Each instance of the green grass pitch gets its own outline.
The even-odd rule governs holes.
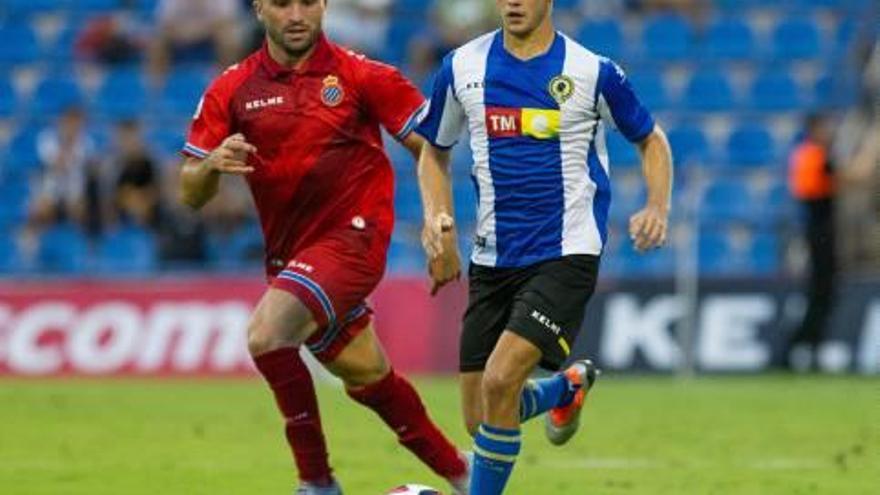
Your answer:
[[[544,440],[540,420],[526,426],[524,449],[507,493],[516,495],[575,494],[829,494],[864,495],[880,493],[880,380],[860,377],[723,377],[680,380],[669,377],[603,377],[588,401],[583,428],[568,447],[554,448]],[[295,480],[274,405],[260,381],[118,380],[36,381],[0,380],[0,494],[14,495],[290,494]],[[329,385],[321,388],[321,404],[334,467],[348,495],[377,495],[404,481],[424,483],[446,490],[446,486],[398,447],[393,437],[371,413],[348,400],[339,388]],[[437,421],[463,446],[469,445],[460,423],[457,389],[453,379],[421,379],[416,381]]]

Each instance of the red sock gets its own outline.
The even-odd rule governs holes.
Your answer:
[[[378,382],[363,388],[347,391],[350,397],[375,411],[398,436],[399,442],[409,450],[441,477],[447,478],[458,478],[466,473],[466,465],[459,452],[430,419],[424,406],[417,392],[407,380],[392,370],[387,376]]]
[[[317,399],[311,375],[300,355],[298,349],[288,347],[275,350],[255,357],[254,362],[274,393],[277,405],[285,420],[285,433],[296,463],[301,480],[319,484],[329,484],[331,476],[326,445],[322,429]]]

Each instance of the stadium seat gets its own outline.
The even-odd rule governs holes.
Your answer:
[[[70,275],[84,273],[89,266],[89,249],[88,242],[84,234],[77,228],[69,224],[62,224],[51,227],[40,236],[37,257],[37,270],[46,273],[57,273]]]
[[[120,276],[134,275],[147,273],[156,269],[158,265],[157,246],[152,234],[139,228],[129,226],[120,228],[104,235],[98,246],[97,269],[105,274]]]
[[[0,13],[17,20],[39,14],[55,11],[62,7],[63,0],[4,0],[0,5]]]
[[[18,254],[15,238],[9,230],[5,230],[1,224],[0,226],[0,273],[7,274],[17,271],[16,269]]]
[[[168,116],[184,118],[193,115],[200,99],[210,81],[208,71],[197,69],[176,69],[169,74],[162,91],[162,109]]]
[[[728,163],[735,166],[758,166],[771,164],[778,159],[773,138],[769,132],[758,123],[754,122],[745,125],[733,131],[728,139],[727,145]]]
[[[705,164],[710,158],[710,152],[708,142],[706,137],[702,130],[698,127],[690,125],[686,125],[672,128],[667,135],[672,149],[674,158],[676,163],[685,165],[693,163]]]
[[[25,178],[21,178],[14,180],[10,178],[4,178],[0,183],[0,231],[6,231],[19,225],[26,219],[29,205],[29,183]]]
[[[109,73],[97,91],[94,102],[94,107],[101,116],[113,119],[133,118],[141,116],[147,104],[147,90],[143,80],[141,69],[136,67],[118,69]]]
[[[408,174],[398,174],[395,195],[395,210],[396,218],[403,222],[410,222],[420,224],[422,220],[422,215],[418,185],[413,173]]]
[[[723,72],[711,69],[704,69],[694,73],[687,84],[683,98],[685,107],[691,110],[716,112],[729,110],[734,104],[733,90],[730,82]]]
[[[130,1],[126,0],[74,0],[71,12],[78,15],[90,15],[98,13],[111,12],[115,9],[122,7]]]
[[[633,144],[626,140],[620,132],[611,129],[607,129],[606,136],[606,144],[609,157],[609,161],[612,167],[625,167],[638,166],[640,162],[638,152]]]
[[[693,34],[691,26],[683,16],[667,14],[652,17],[645,22],[642,37],[642,45],[643,53],[647,60],[654,62],[677,61],[685,59],[691,52]]]
[[[765,213],[758,217],[762,224],[771,227],[777,227],[781,224],[786,224],[793,221],[797,212],[796,204],[787,186],[783,181],[770,187],[765,193],[759,204],[765,205]]]
[[[734,254],[725,235],[721,233],[713,231],[701,232],[699,239],[699,247],[698,260],[700,272],[705,275],[714,276],[729,274],[738,268]]]
[[[407,50],[413,37],[423,29],[422,19],[418,16],[414,16],[411,14],[401,14],[395,13],[392,17],[386,35],[385,47],[381,56],[384,61],[395,64],[401,64],[406,58]]]
[[[40,47],[36,36],[32,29],[25,23],[16,23],[14,24],[0,24],[0,66],[5,65],[16,65],[26,63],[30,63],[38,59],[40,55]]]
[[[215,264],[220,268],[237,269],[262,261],[264,244],[260,225],[256,222],[250,222],[222,239],[214,238],[210,239],[209,243],[214,245],[213,251]]]
[[[18,105],[18,98],[15,89],[12,84],[10,75],[6,74],[0,74],[0,118],[5,118],[11,116],[15,111]]]
[[[730,222],[746,222],[756,216],[753,209],[754,199],[747,186],[739,179],[721,180],[711,185],[704,191],[700,211],[701,224],[717,227]]]
[[[716,20],[710,25],[707,31],[704,48],[704,55],[710,59],[733,60],[746,60],[753,56],[755,49],[754,34],[749,24],[739,17],[725,17]]]
[[[755,109],[762,111],[779,112],[793,111],[803,107],[803,103],[800,94],[800,90],[796,82],[788,73],[781,71],[768,71],[760,74],[756,77],[751,86],[751,100]]]
[[[396,229],[393,236],[389,247],[387,271],[391,273],[424,273],[426,263],[425,256],[421,249],[417,238],[408,235],[400,229]]]
[[[628,74],[629,79],[641,102],[651,111],[662,111],[670,108],[670,99],[664,81],[662,73],[650,71],[637,71],[632,73]]]
[[[615,19],[605,19],[603,20],[591,21],[583,24],[578,31],[577,40],[587,48],[596,53],[614,59],[618,59],[623,55],[624,37],[620,24]]]
[[[25,126],[19,128],[17,132],[13,137],[6,151],[7,155],[4,164],[4,174],[10,174],[20,176],[26,176],[39,169],[41,164],[37,149],[37,140],[40,130],[38,126]]]
[[[165,125],[157,126],[151,129],[146,132],[147,142],[153,152],[157,153],[163,156],[170,157],[176,155],[182,150],[186,136],[187,130],[187,125],[183,124],[175,125],[166,123]]]
[[[748,253],[748,257],[751,263],[751,268],[754,273],[765,275],[771,275],[776,273],[780,270],[782,253],[778,236],[771,233],[759,233],[753,237]]]
[[[798,18],[794,17],[781,21],[773,32],[774,56],[782,60],[791,60],[808,59],[818,57],[821,52],[821,36],[818,28],[810,18]]]
[[[48,75],[39,83],[31,100],[31,111],[41,118],[52,118],[64,110],[72,106],[81,106],[84,102],[82,93],[76,80],[68,75],[56,73]]]

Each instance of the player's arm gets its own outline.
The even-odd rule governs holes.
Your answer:
[[[432,294],[451,281],[460,277],[461,267],[454,219],[450,149],[454,146],[465,124],[465,111],[456,96],[453,83],[452,60],[454,53],[445,58],[435,78],[430,102],[426,114],[414,131],[425,139],[418,163],[418,174],[424,217],[422,241],[429,263],[429,273],[433,281]]]
[[[645,138],[637,144],[642,159],[642,170],[647,188],[647,200],[644,208],[631,217],[629,228],[631,238],[638,250],[643,251],[662,246],[666,241],[668,226],[668,220],[671,204],[671,195],[673,171],[671,148],[664,132],[659,125],[655,125],[653,131]]]
[[[247,164],[247,154],[256,152],[256,148],[245,140],[244,135],[236,134],[225,139],[221,144],[204,158],[188,156],[181,167],[180,189],[179,193],[181,202],[195,209],[199,209],[211,200],[218,193],[220,176],[224,173],[242,175],[253,172],[253,168]]]
[[[599,108],[603,118],[612,124],[631,142],[638,148],[642,159],[642,168],[648,191],[647,205],[631,217],[629,224],[629,234],[637,250],[644,251],[660,247],[665,243],[667,233],[673,170],[671,149],[663,131],[637,97],[623,71],[620,67],[609,60],[603,58],[600,63],[600,75]]]
[[[461,273],[461,264],[457,242],[452,195],[451,160],[449,150],[440,148],[429,142],[425,142],[418,163],[418,178],[424,214],[424,225],[422,233],[422,241],[429,263],[429,273],[433,281],[431,294],[435,295],[439,289],[448,283],[459,278]]]

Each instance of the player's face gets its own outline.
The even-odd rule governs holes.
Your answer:
[[[526,36],[531,33],[541,25],[550,14],[551,10],[552,0],[496,0],[496,4],[500,13],[505,31],[516,36]]]
[[[314,45],[322,29],[323,16],[326,9],[326,0],[254,0],[254,7],[259,20],[263,23],[270,41],[285,51],[289,56],[297,58],[308,52]]]

